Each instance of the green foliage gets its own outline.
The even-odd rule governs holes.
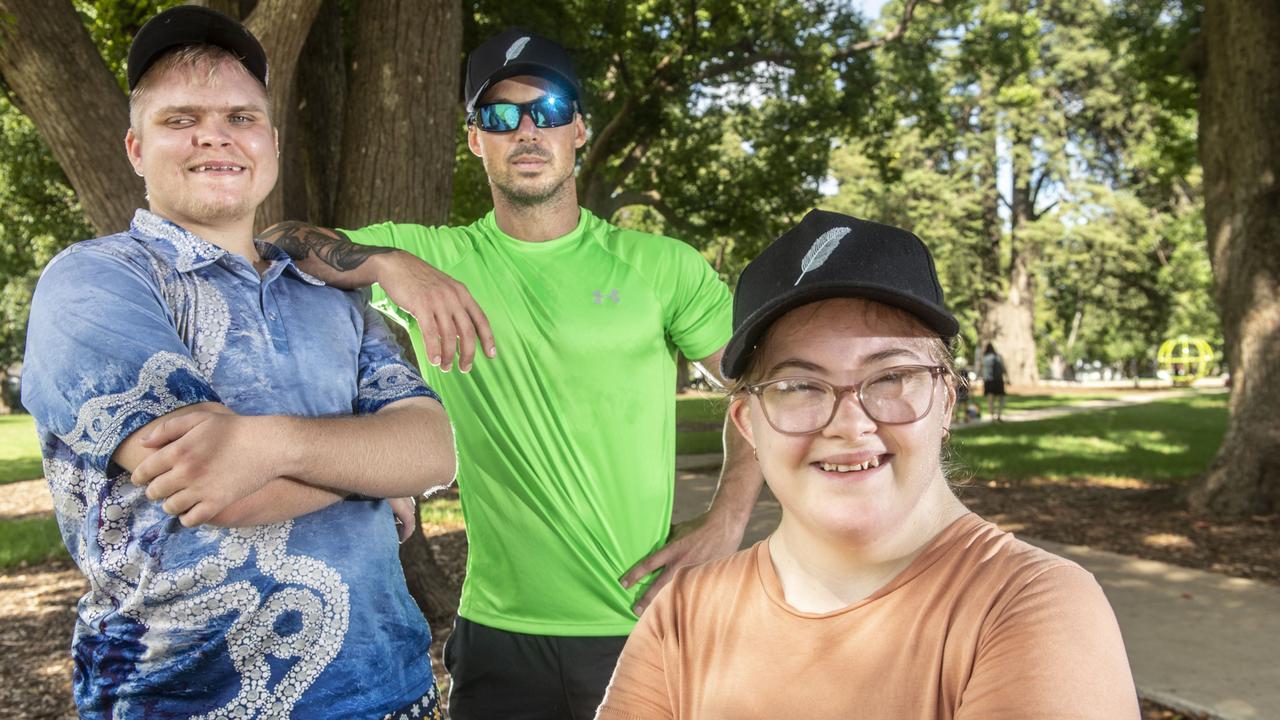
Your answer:
[[[979,479],[1018,480],[1036,478],[1062,479],[1095,476],[1140,479],[1156,483],[1179,484],[1200,475],[1212,460],[1226,430],[1228,395],[1219,393],[1168,399],[1140,405],[1075,414],[1041,421],[984,425],[955,434],[953,442],[962,470]]]
[[[89,31],[90,35],[107,65],[116,76],[123,92],[127,89],[126,62],[131,40],[145,21],[157,13],[174,6],[185,4],[180,0],[74,0],[75,8]]]
[[[9,365],[22,359],[30,298],[41,269],[61,249],[74,242],[95,236],[86,222],[73,190],[33,125],[7,95],[0,98],[0,236],[6,240],[0,247],[0,379]],[[145,19],[164,7],[180,4],[175,0],[80,0],[74,4],[106,62],[118,78],[123,93],[125,85],[125,62],[131,38]],[[123,153],[123,137],[117,150]]]
[[[579,188],[585,205],[610,217],[621,208],[645,205],[657,213],[629,213],[624,219],[661,220],[662,231],[684,238],[716,255],[726,253],[735,268],[815,204],[834,137],[859,130],[871,115],[871,89],[877,81],[872,54],[853,49],[872,34],[863,18],[846,3],[833,0],[797,3],[768,0],[715,0],[693,6],[666,0],[627,3],[577,0],[529,5],[477,0],[465,32],[467,48],[506,26],[517,25],[557,38],[572,51],[585,85],[584,98],[591,138],[580,158]],[[474,172],[459,165],[455,208],[479,206],[466,196],[475,191]],[[932,7],[921,7],[916,16],[930,14]]]
[[[35,479],[43,476],[42,461],[34,421],[29,415],[0,416],[0,485],[20,481]]]
[[[1128,27],[1133,3],[971,0],[913,24],[905,41],[878,54],[877,132],[843,141],[830,162],[839,191],[820,202],[824,207],[911,228],[932,248],[947,297],[963,328],[962,356],[971,354],[986,305],[1008,293],[1014,256],[1029,264],[1036,283],[1039,366],[1059,369],[1081,358],[1144,368],[1162,339],[1190,327],[1196,335],[1220,338],[1203,231],[1193,107],[1182,101],[1161,102],[1159,92],[1183,99],[1184,81],[1175,76],[1147,84],[1132,82],[1155,57],[1169,54],[1176,32],[1155,36]]]
[[[56,521],[51,517],[33,517],[28,518],[0,520],[0,570],[33,565],[56,559],[68,559],[69,555],[61,538]]]
[[[74,241],[91,237],[93,233],[85,222],[74,193],[33,126],[6,98],[0,98],[0,236],[6,240],[0,244],[0,370],[21,359],[25,341],[25,334],[30,298],[41,268],[62,248]]]

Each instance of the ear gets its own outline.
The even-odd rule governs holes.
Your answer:
[[[728,414],[737,429],[753,448],[757,448],[752,425],[752,415],[749,400],[750,395],[742,394],[733,400],[728,409]]]
[[[127,156],[135,172],[139,176],[143,176],[142,167],[142,151],[140,138],[131,127],[127,130],[124,142]]]
[[[479,142],[479,129],[473,124],[468,127],[467,134],[467,143],[470,150],[476,157],[483,158],[483,156]]]
[[[945,397],[942,429],[949,430],[952,420],[954,407],[957,399],[957,395],[955,381],[948,376],[944,376],[944,389]]]
[[[575,113],[574,126],[575,132],[574,145],[575,149],[579,149],[583,147],[587,140],[587,134],[584,120],[581,113]]]

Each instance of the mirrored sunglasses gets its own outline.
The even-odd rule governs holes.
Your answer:
[[[478,106],[469,121],[485,132],[499,133],[512,132],[518,128],[522,115],[528,115],[536,127],[544,129],[563,126],[572,122],[576,111],[576,101],[551,95],[547,95],[533,101],[521,104],[505,102],[488,103]]]

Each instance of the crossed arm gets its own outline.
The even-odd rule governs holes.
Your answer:
[[[400,400],[371,415],[316,418],[238,415],[219,403],[202,403],[181,408],[149,423],[125,438],[112,457],[114,462],[132,473],[132,482],[147,488],[147,497],[163,503],[163,509],[189,527],[205,523],[223,526],[247,526],[283,521],[321,509],[351,494],[387,498],[408,497],[451,482],[456,471],[452,431],[442,406],[432,399],[416,397]]]

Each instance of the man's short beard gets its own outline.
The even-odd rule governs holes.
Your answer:
[[[530,189],[507,186],[491,181],[491,184],[495,191],[501,195],[504,201],[514,206],[527,208],[539,206],[557,198],[565,193],[566,184],[574,182],[574,176],[570,174],[558,183],[546,189]]]

